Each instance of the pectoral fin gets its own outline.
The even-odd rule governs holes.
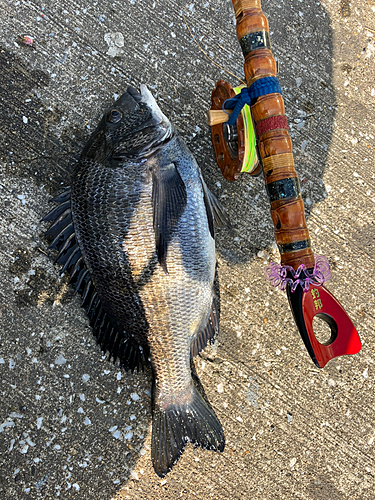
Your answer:
[[[186,189],[174,163],[171,163],[158,169],[153,172],[153,189],[152,193],[153,207],[153,223],[158,260],[163,269],[167,272],[166,258],[168,246],[170,243],[180,218],[186,208],[187,196]]]

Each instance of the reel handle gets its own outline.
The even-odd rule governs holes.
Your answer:
[[[282,265],[288,265],[296,270],[303,263],[308,270],[314,268],[315,259],[312,251],[304,214],[304,205],[301,195],[298,177],[294,167],[291,138],[289,134],[283,99],[280,93],[272,93],[253,99],[251,106],[251,111],[255,126],[258,143],[259,153],[262,160],[265,184],[271,207],[271,214],[274,226],[275,239],[280,252]],[[277,73],[277,66],[271,50],[268,21],[261,8],[260,0],[232,0],[236,18],[237,36],[245,58],[244,69],[248,87],[260,78],[269,77],[275,77]]]

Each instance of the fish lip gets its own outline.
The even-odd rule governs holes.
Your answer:
[[[154,118],[158,119],[158,124],[164,124],[168,127],[172,126],[169,120],[162,112],[155,99],[145,84],[140,84],[140,91],[142,98],[142,102],[144,102],[150,109]]]

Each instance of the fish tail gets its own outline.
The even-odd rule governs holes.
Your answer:
[[[181,404],[175,403],[163,408],[155,403],[153,411],[151,454],[154,469],[158,476],[163,477],[169,472],[182,454],[187,443],[189,442],[205,449],[222,452],[224,450],[225,440],[222,427],[216,415],[213,410],[205,401],[194,386],[192,394],[189,402]]]

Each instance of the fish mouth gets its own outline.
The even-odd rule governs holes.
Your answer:
[[[157,123],[163,126],[167,129],[169,129],[172,127],[171,123],[167,117],[163,114],[155,99],[145,84],[141,84],[140,87],[142,102],[148,105],[155,119],[158,120]]]

